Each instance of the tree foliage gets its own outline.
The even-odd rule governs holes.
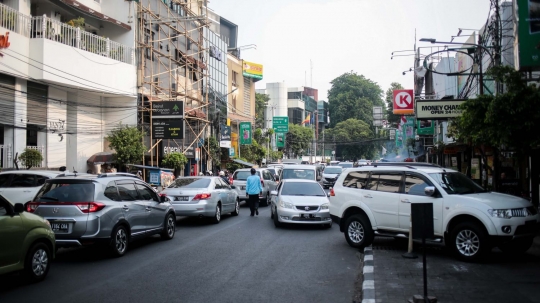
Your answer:
[[[264,112],[266,108],[267,103],[270,99],[269,95],[256,93],[255,96],[255,117],[256,115],[255,124],[255,128],[264,128],[265,117]]]
[[[313,139],[313,130],[307,127],[301,126],[302,125],[289,124],[289,131],[286,135],[285,141],[285,153],[289,154],[291,157],[295,157],[301,154],[305,154],[310,146]]]
[[[40,151],[33,149],[25,148],[23,152],[20,156],[19,154],[18,160],[28,169],[39,166],[43,160],[43,157]]]
[[[187,157],[182,153],[178,152],[170,152],[163,157],[162,162],[162,166],[166,168],[171,168],[176,170],[180,170],[184,168],[185,165],[188,161]]]
[[[397,115],[393,114],[393,91],[396,90],[404,89],[401,84],[400,84],[396,82],[391,82],[390,87],[386,92],[385,103],[386,101],[386,119],[389,123],[389,127],[397,128],[397,125],[400,120],[400,115]]]
[[[146,150],[143,140],[144,133],[139,128],[126,125],[119,124],[119,126],[112,130],[106,138],[109,142],[109,147],[115,151],[115,162],[121,167],[131,163],[139,163],[143,157]]]
[[[221,148],[220,148],[218,140],[214,137],[210,137],[205,139],[204,145],[208,148],[209,145],[209,155],[212,159],[214,163],[214,165],[219,166],[221,162]]]
[[[491,69],[487,74],[506,87],[506,92],[494,96],[488,95],[482,95],[474,99],[467,100],[462,106],[463,112],[461,116],[455,119],[450,134],[459,141],[476,145],[488,145],[496,147],[505,146],[510,147],[523,154],[529,154],[533,148],[537,148],[540,144],[540,134],[538,130],[540,126],[540,91],[536,85],[528,85],[522,78],[520,73],[507,66],[499,66]]]
[[[370,125],[372,124],[373,106],[383,106],[382,96],[383,92],[378,84],[366,78],[351,71],[340,76],[331,81],[332,86],[328,93],[330,120],[330,127],[332,128],[339,122],[344,121],[350,118],[358,119],[365,122]]]
[[[365,122],[354,118],[351,118],[344,121],[338,122],[334,128],[325,130],[327,132],[325,137],[331,137],[337,142],[347,142],[347,144],[341,144],[338,152],[343,157],[348,159],[363,158],[372,159],[376,154],[374,143],[370,142],[361,143],[373,138],[373,133],[369,125]]]
[[[262,164],[262,159],[266,157],[267,153],[266,145],[268,141],[268,134],[258,127],[253,133],[252,141],[252,145],[241,145],[241,156],[245,158],[248,162],[260,165]]]

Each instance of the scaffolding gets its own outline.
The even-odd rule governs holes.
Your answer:
[[[137,18],[136,45],[138,50],[137,79],[139,101],[138,105],[139,109],[138,121],[149,138],[149,151],[142,163],[150,161],[150,165],[159,166],[159,146],[177,148],[185,154],[189,149],[195,153],[196,148],[200,148],[199,161],[205,159],[210,160],[209,146],[204,139],[208,134],[210,129],[208,88],[203,87],[208,85],[209,69],[207,65],[208,59],[208,52],[204,47],[204,30],[209,27],[208,12],[206,1],[168,0],[141,0],[136,4]],[[153,139],[151,123],[152,119],[152,103],[158,101],[184,101],[185,137],[181,140]]]

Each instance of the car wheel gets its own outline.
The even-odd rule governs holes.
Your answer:
[[[369,219],[364,216],[365,215],[358,214],[350,216],[346,219],[345,230],[345,237],[348,243],[351,247],[358,248],[362,248],[368,246],[372,243],[374,235]]]
[[[168,214],[165,219],[164,226],[162,233],[160,234],[161,238],[165,240],[172,240],[175,234],[176,222],[175,216],[172,214]]]
[[[216,224],[218,224],[220,222],[221,218],[221,210],[219,202],[216,207],[216,209],[214,217],[212,218],[212,222]]]
[[[273,216],[273,219],[275,227],[278,228],[282,226],[282,224],[283,223],[279,222],[278,217],[279,217],[277,212],[277,208],[275,208],[274,211],[275,212]]]
[[[46,276],[49,270],[51,261],[50,257],[51,257],[50,251],[46,244],[42,243],[35,243],[28,252],[25,262],[25,270],[26,274],[31,281],[35,282],[42,281]]]
[[[273,219],[274,219],[274,215],[275,217],[274,213],[274,209],[275,208],[271,207],[271,212],[270,210],[271,215],[270,218]]]
[[[237,199],[235,203],[235,209],[231,214],[234,216],[238,216],[239,214],[240,209],[239,200]]]
[[[269,198],[269,194],[267,192],[264,202],[264,206],[269,206],[270,204]]]
[[[461,222],[452,230],[450,242],[452,249],[458,258],[464,261],[475,261],[482,257],[489,249],[487,237],[482,227],[476,223],[470,222]]]
[[[520,239],[509,242],[498,246],[499,249],[505,253],[514,255],[523,254],[532,246],[533,242],[533,238],[522,238],[524,239]]]
[[[114,257],[119,257],[123,256],[126,252],[128,247],[129,241],[128,235],[125,227],[121,225],[118,225],[114,230],[112,234],[112,240],[111,238],[110,248],[112,253]]]

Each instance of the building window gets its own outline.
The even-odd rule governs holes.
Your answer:
[[[232,85],[236,87],[238,86],[237,83],[237,77],[238,73],[234,71],[232,73]]]
[[[38,140],[38,126],[36,125],[28,124],[27,127],[26,142],[26,146],[37,146]]]

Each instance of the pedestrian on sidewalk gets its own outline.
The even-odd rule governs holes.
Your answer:
[[[250,208],[251,214],[250,216],[254,216],[254,213],[259,214],[258,210],[259,202],[259,194],[262,193],[262,188],[260,176],[256,175],[256,170],[253,168],[251,168],[251,176],[248,177],[246,183],[246,192],[248,196],[248,200]]]

